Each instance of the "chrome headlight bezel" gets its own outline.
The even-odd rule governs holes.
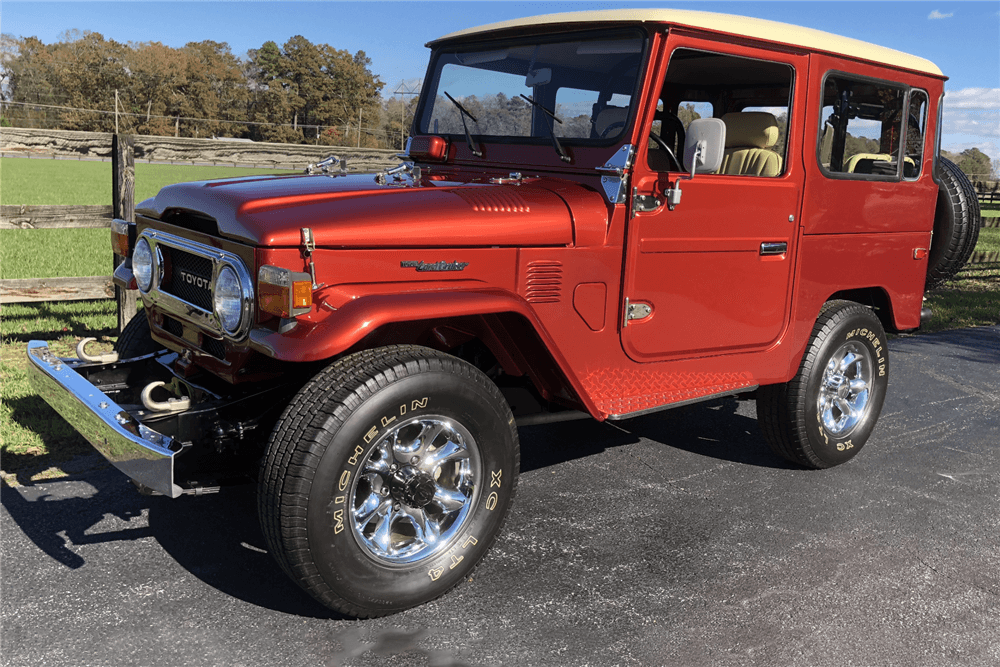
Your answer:
[[[214,314],[221,328],[226,334],[231,336],[240,331],[245,313],[245,289],[241,282],[238,271],[231,264],[221,264],[212,287],[212,294]]]
[[[149,292],[152,287],[155,267],[153,250],[146,238],[140,238],[136,244],[135,249],[132,255],[132,269],[138,288],[143,292]]]

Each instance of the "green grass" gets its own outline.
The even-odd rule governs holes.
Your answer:
[[[979,239],[976,246],[976,252],[995,252],[1000,251],[1000,227],[984,228],[980,229]]]
[[[0,205],[106,205],[112,202],[112,175],[111,162],[12,158],[1,158],[0,163]],[[153,196],[163,187],[172,183],[273,173],[297,173],[293,170],[220,167],[193,165],[172,165],[140,163],[135,164],[136,174],[135,203]]]
[[[36,480],[63,476],[64,462],[92,452],[92,447],[47,405],[31,388],[27,376],[26,343],[33,339],[49,340],[51,349],[59,356],[75,356],[74,349],[80,338],[95,337],[100,342],[87,348],[89,352],[110,350],[117,333],[116,306],[113,300],[7,305],[0,306],[0,445],[0,465],[7,484],[25,484]]]
[[[113,272],[110,233],[109,229],[45,229],[41,230],[0,230],[0,278],[38,278],[109,275]]]

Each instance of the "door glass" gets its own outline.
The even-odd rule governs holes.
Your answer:
[[[905,90],[887,83],[854,80],[843,76],[828,76],[824,86],[824,98],[821,116],[822,130],[819,135],[818,159],[825,172],[847,178],[866,179],[898,175],[904,114]]]
[[[787,122],[792,93],[793,69],[785,64],[688,49],[677,49],[671,56],[660,96],[662,110],[658,110],[656,120],[661,121],[651,128],[675,154],[681,157],[683,143],[680,138],[694,119],[709,117],[721,118],[726,125],[727,133],[725,155],[719,173],[739,176],[778,177],[785,171]],[[658,142],[651,142],[646,157],[650,168],[657,171],[672,171],[678,167]]]

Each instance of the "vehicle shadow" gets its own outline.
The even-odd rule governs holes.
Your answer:
[[[253,483],[227,487],[217,494],[173,499],[140,495],[119,471],[101,464],[100,456],[93,455],[77,465],[89,469],[67,477],[14,487],[0,482],[0,502],[28,540],[48,556],[70,569],[78,569],[86,564],[85,545],[142,540],[151,537],[182,567],[203,582],[227,595],[267,609],[304,617],[331,619],[343,618],[313,600],[287,577],[267,551],[266,544],[257,520]],[[115,530],[102,530],[110,516],[118,519]]]
[[[798,468],[770,452],[754,417],[738,413],[741,402],[732,396],[666,410],[626,420],[600,422],[585,420],[533,426],[520,429],[521,453],[521,472],[527,472],[594,455],[614,448],[636,443],[642,439],[709,458],[765,468],[784,469]]]

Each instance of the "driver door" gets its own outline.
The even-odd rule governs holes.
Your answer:
[[[805,86],[795,87],[796,72],[806,73],[808,60],[806,55],[748,48],[671,34],[665,51],[668,62],[660,96],[666,111],[676,110],[679,100],[697,100],[699,109],[710,108],[715,117],[738,114],[727,119],[727,137],[743,141],[736,120],[773,112],[782,143],[741,153],[739,148],[728,149],[721,173],[696,175],[693,180],[680,180],[683,197],[672,211],[664,204],[643,211],[642,199],[634,196],[627,234],[624,295],[629,301],[621,339],[626,353],[637,361],[656,361],[768,349],[778,342],[787,324],[803,181],[802,162],[790,158],[800,152],[801,123],[794,112],[805,108]],[[645,201],[665,201],[664,192],[682,174],[674,162],[663,172],[663,148],[639,147],[633,179],[635,195],[650,195]],[[757,173],[752,155],[774,162],[767,152],[779,153],[779,173]],[[766,144],[774,133],[767,129],[761,143]],[[741,113],[744,108],[765,109],[754,114]],[[646,128],[653,131],[651,115]]]

